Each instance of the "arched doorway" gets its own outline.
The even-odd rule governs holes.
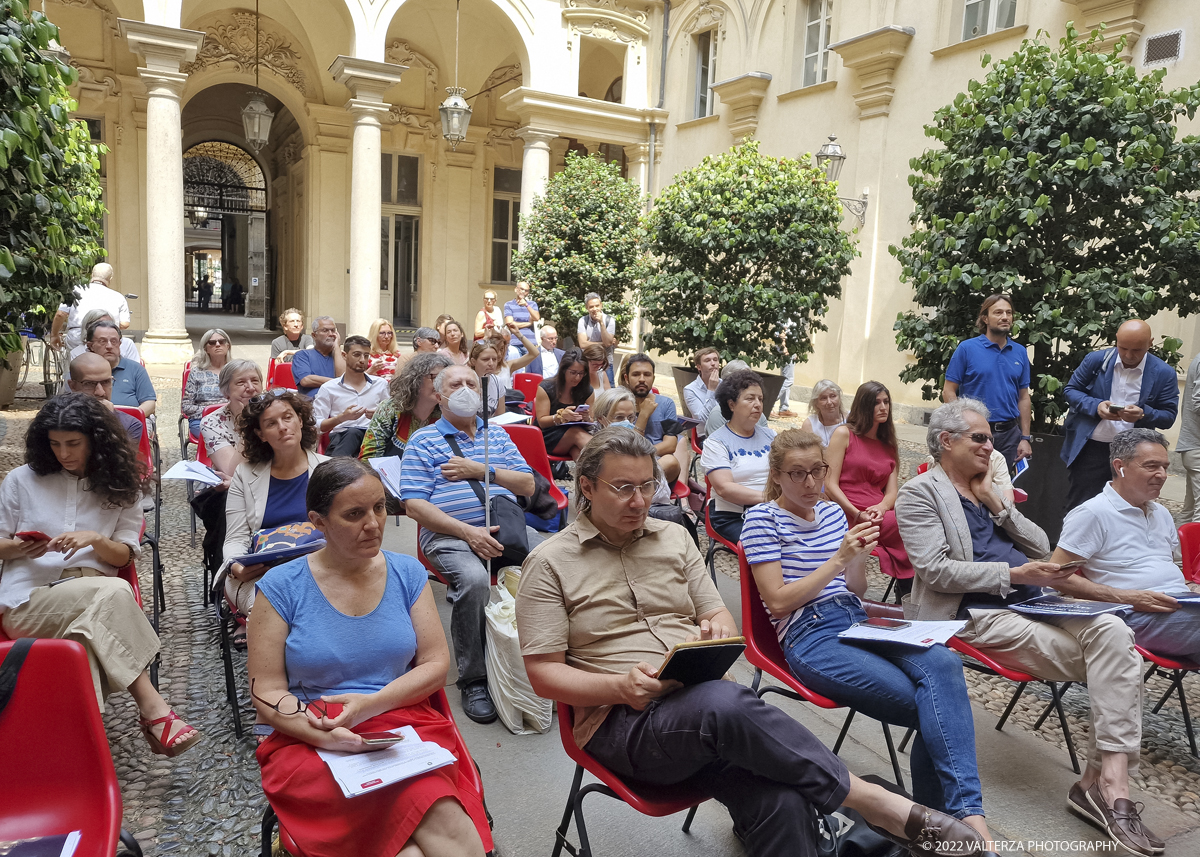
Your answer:
[[[218,311],[261,317],[266,313],[266,296],[269,292],[267,264],[267,189],[263,170],[247,151],[230,143],[214,140],[196,144],[184,152],[183,161],[185,213],[188,221],[185,233],[185,249],[188,269],[186,275],[190,288],[185,289],[186,306],[203,312]]]

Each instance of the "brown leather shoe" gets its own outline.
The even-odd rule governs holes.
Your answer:
[[[1104,798],[1097,783],[1087,790],[1086,795],[1094,810],[1104,818],[1106,832],[1111,840],[1133,854],[1145,857],[1161,854],[1165,849],[1165,843],[1148,830],[1141,821],[1140,814],[1143,805],[1120,797],[1110,806]]]
[[[988,854],[986,840],[969,825],[941,812],[914,803],[911,809],[903,837],[892,834],[882,828],[871,826],[876,832],[908,850],[918,857],[963,857]]]
[[[1107,834],[1107,827],[1103,815],[1097,812],[1088,799],[1086,792],[1078,781],[1069,790],[1067,806],[1068,810],[1090,824]]]

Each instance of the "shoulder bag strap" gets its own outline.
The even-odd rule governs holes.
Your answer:
[[[484,491],[482,483],[478,480],[472,479],[467,480],[468,481],[481,503],[486,508],[488,501]],[[454,436],[449,434],[443,436],[450,446],[456,456],[465,458]]]
[[[19,638],[13,644],[0,666],[0,714],[2,714],[10,700],[16,685],[19,672],[34,641],[34,638]]]

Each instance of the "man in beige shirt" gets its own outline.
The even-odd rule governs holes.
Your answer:
[[[580,513],[574,523],[533,550],[525,561],[516,605],[522,654],[531,683],[537,694],[575,707],[575,741],[617,775],[648,785],[699,784],[731,811],[735,831],[749,853],[762,857],[816,854],[811,807],[827,814],[843,804],[855,809],[888,837],[922,855],[978,854],[984,841],[966,824],[858,779],[808,730],[779,709],[763,702],[748,688],[731,681],[709,681],[687,686],[657,679],[657,667],[673,646],[691,639],[737,635],[737,626],[705,570],[703,559],[683,526],[646,517],[660,475],[653,444],[627,427],[613,426],[596,433],[575,464]]]

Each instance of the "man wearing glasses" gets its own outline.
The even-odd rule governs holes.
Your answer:
[[[70,362],[69,369],[68,387],[72,392],[83,393],[98,399],[108,408],[113,411],[118,420],[126,430],[135,446],[139,444],[143,434],[143,426],[141,421],[121,411],[117,411],[111,400],[113,377],[111,368],[105,358],[90,352],[84,352]]]
[[[948,839],[959,843],[964,854],[983,842],[966,824],[857,779],[815,736],[783,710],[762,701],[749,687],[717,679],[687,686],[657,679],[657,670],[670,648],[691,639],[717,639],[738,634],[737,626],[707,572],[701,555],[683,527],[646,516],[661,472],[651,442],[626,428],[614,425],[597,432],[576,461],[577,519],[569,526],[531,551],[523,567],[516,605],[522,656],[536,694],[573,706],[575,741],[617,775],[655,786],[695,782],[728,808],[746,853],[770,857],[815,853],[812,807],[828,813],[844,803],[919,853],[952,854]]]
[[[146,369],[138,362],[121,356],[122,335],[116,323],[104,317],[87,329],[87,347],[90,352],[98,355],[107,361],[110,367],[113,381],[109,399],[116,405],[140,408],[148,418],[155,413],[157,396]]]
[[[1135,772],[1140,754],[1142,691],[1141,663],[1130,628],[1115,614],[1029,617],[1006,607],[1040,595],[1042,586],[1067,589],[1074,570],[1046,560],[1051,552],[1046,534],[1017,510],[1010,499],[996,495],[987,469],[994,444],[987,406],[975,399],[959,398],[938,408],[931,417],[926,442],[936,464],[925,472],[901,487],[895,507],[899,529],[915,572],[913,589],[905,608],[906,618],[921,620],[967,620],[958,638],[982,650],[1003,665],[1050,681],[1087,683],[1092,713],[1087,767],[1080,782],[1070,788],[1067,808],[1104,830],[1114,842],[1137,855],[1160,854],[1164,844],[1142,824],[1136,804],[1130,801],[1128,775]]]

